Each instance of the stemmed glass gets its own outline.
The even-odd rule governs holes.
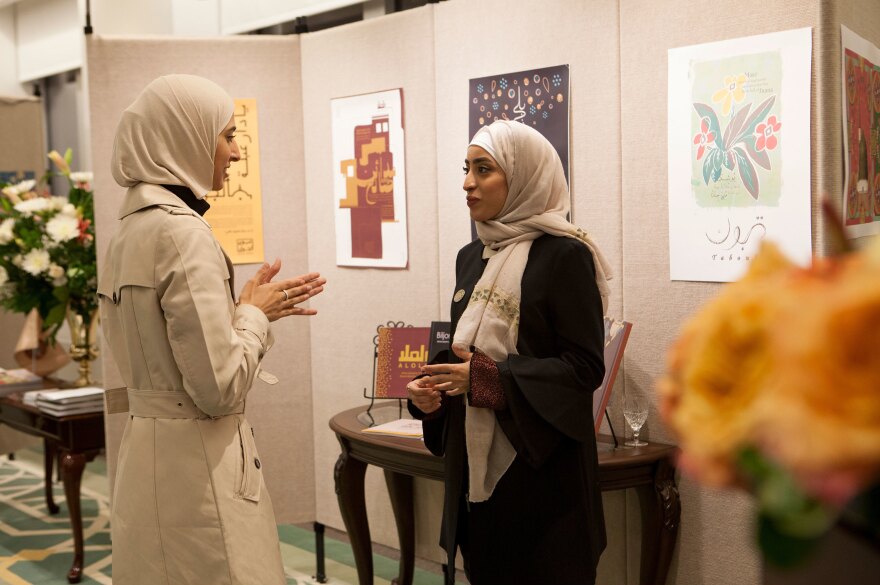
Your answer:
[[[639,440],[639,433],[646,420],[648,412],[648,406],[647,401],[643,396],[636,394],[626,395],[624,410],[624,416],[633,433],[633,439],[625,442],[625,446],[637,447],[646,445],[649,443]]]

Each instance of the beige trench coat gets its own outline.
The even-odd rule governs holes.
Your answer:
[[[200,584],[223,585],[271,585],[285,583],[273,510],[263,482],[261,465],[252,430],[244,416],[244,405],[263,356],[271,344],[268,319],[252,305],[233,305],[231,266],[206,222],[173,194],[161,187],[142,183],[130,188],[120,213],[121,223],[109,246],[98,288],[103,328],[108,345],[128,389],[129,416],[120,447],[112,513],[113,581],[120,585]]]

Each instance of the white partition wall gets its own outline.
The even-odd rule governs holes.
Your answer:
[[[374,336],[378,325],[391,320],[426,326],[440,317],[438,294],[438,240],[446,236],[438,232],[435,165],[435,114],[433,6],[425,7],[303,36],[303,103],[310,267],[327,275],[328,287],[312,326],[312,389],[314,402],[317,520],[336,528],[343,528],[333,484],[333,466],[341,450],[327,423],[340,410],[368,404],[362,397],[363,387],[371,385]],[[333,177],[339,166],[332,159],[330,99],[397,88],[403,89],[409,259],[407,269],[336,267]],[[438,482],[416,482],[418,554],[439,559],[438,541],[442,488]],[[373,540],[397,548],[396,531],[382,472],[370,467],[366,478],[367,504]],[[435,511],[429,516],[419,513],[425,508]]]
[[[297,275],[308,271],[304,183],[299,39],[295,37],[242,37],[206,40],[96,38],[91,38],[87,45],[93,159],[95,167],[96,219],[99,267],[116,224],[116,212],[126,192],[111,179],[109,166],[114,134],[122,110],[129,105],[148,82],[165,73],[186,73],[201,75],[216,81],[234,97],[255,98],[259,117],[263,219],[266,258],[283,260],[282,275]],[[265,475],[279,523],[311,521],[315,516],[313,428],[309,332],[310,318],[291,318],[272,325],[276,342],[264,361],[264,368],[281,380],[275,387],[258,380],[248,399],[248,417],[255,429]],[[108,465],[114,466],[120,437],[118,423],[108,426]],[[242,264],[235,269],[236,287],[240,288],[259,266]],[[110,388],[122,384],[110,359],[105,359],[104,381]]]

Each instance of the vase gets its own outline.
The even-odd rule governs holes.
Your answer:
[[[75,388],[93,385],[90,372],[91,362],[98,356],[97,339],[98,309],[83,313],[79,313],[69,309],[66,318],[71,337],[70,354],[71,359],[78,362],[78,378],[74,383]]]

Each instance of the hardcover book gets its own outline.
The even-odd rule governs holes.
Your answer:
[[[428,363],[432,362],[440,352],[450,349],[451,341],[450,335],[451,329],[451,322],[434,321],[431,323],[429,352]]]
[[[406,386],[413,378],[421,373],[421,367],[428,362],[428,348],[430,341],[430,327],[404,327],[386,328],[379,328],[378,354],[375,393],[376,398],[407,398]]]

